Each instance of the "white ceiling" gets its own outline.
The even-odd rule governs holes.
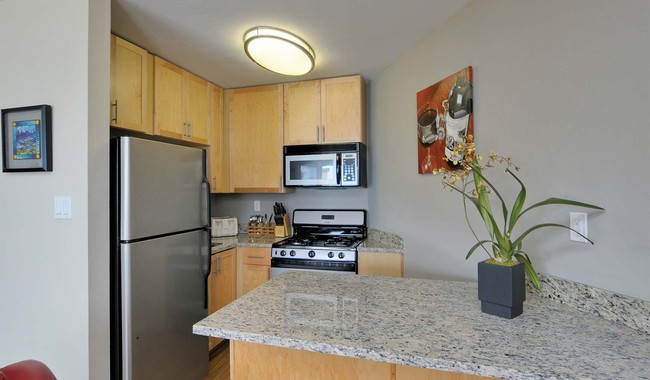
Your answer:
[[[467,4],[471,0],[112,0],[112,32],[176,64],[225,88],[231,88],[357,74],[370,78],[380,72]],[[303,77],[290,77],[266,71],[248,59],[243,50],[242,36],[247,29],[259,25],[279,27],[299,35],[311,45],[316,54],[316,69]]]

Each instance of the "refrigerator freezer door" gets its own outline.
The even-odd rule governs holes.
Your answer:
[[[204,151],[200,149],[128,137],[120,137],[120,240],[126,241],[209,226],[208,208],[206,191],[209,195],[209,187],[204,186]]]
[[[122,367],[124,380],[175,379],[193,379],[202,380],[207,375],[208,363],[207,338],[192,334],[192,325],[207,316],[207,310],[203,308],[206,288],[201,266],[205,261],[205,254],[209,255],[209,248],[206,244],[208,231],[195,231],[181,234],[121,245],[122,280]]]

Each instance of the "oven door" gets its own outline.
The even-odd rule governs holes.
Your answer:
[[[340,154],[336,153],[328,153],[325,154],[285,155],[285,160],[284,164],[285,174],[284,179],[286,187],[299,186],[340,186],[341,182],[340,161]]]

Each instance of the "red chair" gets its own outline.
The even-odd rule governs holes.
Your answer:
[[[0,369],[0,380],[57,380],[56,378],[49,368],[42,362],[35,360],[25,360],[23,361],[17,362]]]

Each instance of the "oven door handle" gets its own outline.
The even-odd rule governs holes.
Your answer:
[[[341,185],[341,153],[337,153],[336,156],[336,166],[335,164],[336,170],[336,183],[337,185]]]

